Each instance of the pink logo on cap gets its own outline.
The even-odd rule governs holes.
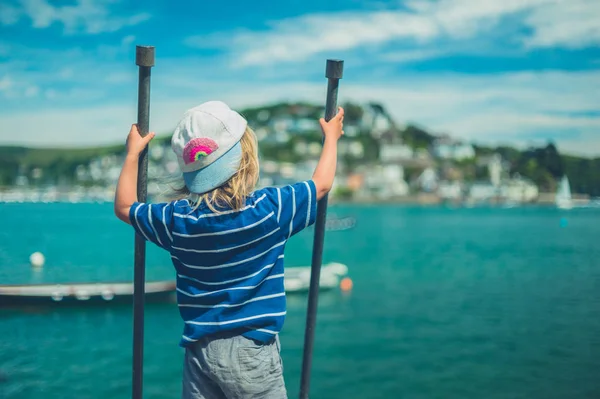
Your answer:
[[[209,138],[195,138],[190,141],[184,148],[183,155],[183,159],[186,164],[190,164],[196,161],[202,157],[208,156],[216,150],[218,149],[218,144],[213,140]]]

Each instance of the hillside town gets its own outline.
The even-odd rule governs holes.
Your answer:
[[[349,202],[393,202],[423,204],[449,203],[457,205],[554,203],[556,190],[544,192],[528,177],[510,172],[511,166],[499,153],[478,154],[472,144],[454,139],[447,135],[436,136],[425,145],[405,142],[401,133],[407,126],[399,126],[379,105],[367,104],[353,107],[346,112],[345,135],[339,142],[337,176],[330,197],[332,201]],[[309,104],[249,110],[246,115],[258,138],[261,158],[260,186],[283,185],[309,178],[315,168],[321,148],[318,118],[321,108]],[[117,151],[111,154],[102,155],[75,166],[72,175],[66,175],[50,182],[43,178],[46,172],[42,167],[22,168],[11,186],[0,189],[0,202],[103,202],[112,201],[124,154]],[[158,199],[176,175],[178,168],[174,153],[170,149],[170,137],[166,136],[151,143],[148,155],[149,197]]]

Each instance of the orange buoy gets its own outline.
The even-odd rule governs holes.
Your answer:
[[[349,291],[351,290],[353,286],[353,282],[352,281],[349,277],[346,277],[342,279],[340,283],[340,287],[342,291]]]

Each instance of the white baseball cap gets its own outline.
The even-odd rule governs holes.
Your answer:
[[[247,121],[239,114],[228,107],[225,103],[218,101],[209,101],[186,111],[175,129],[171,143],[172,149],[175,153],[187,187],[193,193],[200,194],[210,191],[222,185],[236,173],[240,165],[242,154],[240,141],[247,127]]]

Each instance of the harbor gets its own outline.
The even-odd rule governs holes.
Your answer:
[[[485,389],[491,399],[498,399],[523,394],[533,397],[592,397],[598,392],[595,371],[598,367],[598,303],[595,299],[598,279],[598,210],[588,208],[561,210],[555,207],[458,208],[350,204],[338,205],[337,216],[351,215],[357,220],[354,229],[327,232],[324,266],[335,261],[346,265],[354,286],[349,292],[336,288],[320,292],[313,368],[313,396],[326,398],[418,396],[425,397],[475,397]],[[32,398],[41,392],[50,397],[128,398],[130,389],[132,310],[131,301],[120,305],[113,304],[33,307],[0,310],[0,394],[8,398]],[[0,215],[6,228],[0,231],[0,282],[10,285],[121,281],[132,281],[130,231],[112,218],[112,204],[23,204],[0,205]],[[182,325],[176,306],[170,302],[146,303],[145,397],[160,399],[180,389],[182,351],[176,346]],[[307,293],[290,293],[287,297],[288,311],[281,339],[286,382],[291,393],[299,389]],[[308,230],[289,240],[285,264],[289,269],[309,265],[312,236]],[[173,273],[168,257],[152,244],[148,246],[147,281],[172,281]],[[45,254],[44,268],[32,268],[29,257],[37,249]],[[84,217],[88,222],[85,229],[72,229]],[[20,230],[26,214],[28,229]],[[112,252],[100,244],[109,240]]]
[[[600,2],[589,0],[466,1],[462,0],[337,1],[261,2],[167,2],[3,0],[0,6],[0,399],[286,399],[600,399],[600,299],[600,134],[599,88]]]

